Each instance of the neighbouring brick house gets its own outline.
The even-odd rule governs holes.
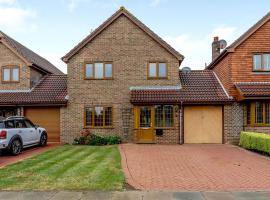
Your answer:
[[[97,134],[105,135],[112,134],[119,135],[126,141],[141,143],[223,143],[223,106],[231,101],[213,71],[206,70],[196,71],[183,70],[179,73],[179,67],[184,57],[165,42],[123,7],[121,8],[61,59],[67,63],[68,78],[67,79],[68,101],[67,107],[61,108],[61,141],[71,143],[81,130],[88,129]]]
[[[268,13],[245,33],[223,51],[224,52],[219,53],[219,48],[214,45],[218,43],[218,38],[215,38],[213,45],[213,60],[207,69],[215,72],[219,78],[227,92],[235,101],[233,104],[225,106],[224,113],[224,131],[231,142],[239,142],[239,133],[243,130],[270,133],[270,81],[270,13]]]
[[[65,75],[48,61],[35,53],[10,37],[4,33],[0,31],[0,68],[1,66],[0,75],[1,79],[0,86],[0,117],[7,117],[13,115],[24,115],[32,120],[33,122],[46,128],[48,132],[49,141],[58,142],[60,141],[60,107],[66,105],[66,75]]]

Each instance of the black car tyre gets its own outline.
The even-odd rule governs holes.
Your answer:
[[[21,153],[23,147],[21,141],[18,139],[14,139],[11,143],[10,147],[10,151],[12,155],[17,155]]]
[[[41,135],[40,140],[40,144],[38,145],[42,146],[46,146],[47,144],[47,135],[44,131]]]

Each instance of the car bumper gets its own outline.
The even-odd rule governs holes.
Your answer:
[[[4,149],[8,148],[8,142],[5,140],[0,140],[0,149]]]

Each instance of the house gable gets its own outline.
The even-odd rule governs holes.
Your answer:
[[[257,72],[253,70],[253,55],[257,53],[270,53],[270,16],[269,12],[266,16],[252,27],[232,44],[223,51],[220,56],[213,61],[207,68],[214,70],[220,79],[222,83],[230,95],[237,98],[238,93],[234,83],[239,82],[270,82],[270,72]]]
[[[181,54],[174,49],[157,35],[128,11],[123,7],[120,8],[120,9],[109,18],[94,31],[88,36],[83,40],[68,53],[63,57],[62,58],[63,61],[67,63],[71,57],[84,47],[95,38],[105,29],[117,20],[119,17],[124,16],[129,19],[129,20],[139,28],[146,34],[152,38],[152,39],[158,43],[165,49],[173,55],[178,59],[180,63],[185,58]]]

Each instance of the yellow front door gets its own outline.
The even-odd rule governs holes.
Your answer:
[[[138,143],[154,143],[155,141],[153,124],[154,116],[154,111],[152,106],[140,106],[142,107],[138,107],[138,112],[134,114],[139,116],[135,116],[135,119],[138,119],[137,142]]]

